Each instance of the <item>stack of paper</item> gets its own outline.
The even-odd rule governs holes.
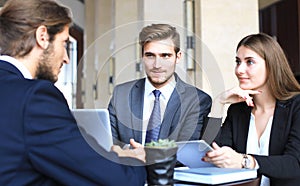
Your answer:
[[[209,167],[205,167],[203,168],[183,168],[175,169],[174,176],[174,180],[175,180],[198,183],[207,184],[219,184],[233,182],[250,179],[253,179],[257,177],[257,171],[254,169],[233,169],[227,168]]]

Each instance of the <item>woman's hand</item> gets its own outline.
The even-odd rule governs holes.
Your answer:
[[[212,163],[218,167],[225,168],[242,168],[242,164],[241,164],[243,157],[243,155],[239,153],[238,153],[231,148],[226,146],[222,147],[219,147],[214,141],[212,145],[212,146],[214,150],[207,153],[205,157],[202,158],[203,161]]]
[[[221,118],[222,118],[223,114],[223,108],[225,104],[229,104],[241,102],[245,101],[246,102],[248,106],[252,106],[253,107],[254,105],[252,96],[255,95],[259,94],[262,92],[260,91],[248,90],[244,90],[239,87],[235,87],[235,88],[230,89],[223,92],[216,96],[216,97],[214,100],[211,108],[210,117]]]
[[[260,92],[262,91],[248,90],[244,90],[239,87],[235,87],[233,88],[228,90],[222,93],[218,96],[218,100],[223,104],[229,104],[241,102],[245,101],[246,102],[248,106],[252,106],[253,107],[254,105],[252,96],[255,95],[262,93]]]

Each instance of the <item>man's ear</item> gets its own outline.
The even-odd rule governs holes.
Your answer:
[[[176,63],[180,63],[179,62],[182,57],[182,51],[179,51],[176,55]]]
[[[36,31],[36,41],[38,46],[44,49],[48,49],[47,48],[49,44],[49,38],[47,30],[47,27],[43,25],[41,26],[39,26]]]

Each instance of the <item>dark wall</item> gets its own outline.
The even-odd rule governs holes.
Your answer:
[[[260,31],[268,34],[277,38],[277,40],[280,44],[285,52],[289,61],[291,67],[295,75],[300,75],[300,47],[299,42],[300,44],[299,29],[299,12],[300,0],[284,0],[270,6],[260,10]]]

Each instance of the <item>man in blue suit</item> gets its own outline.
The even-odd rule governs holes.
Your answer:
[[[66,48],[69,36],[69,27],[72,21],[68,9],[51,0],[8,0],[0,12],[0,94],[1,105],[0,116],[0,185],[103,185],[144,185],[146,178],[146,172],[144,166],[129,166],[120,163],[126,162],[143,165],[142,161],[132,158],[118,157],[115,152],[107,152],[99,147],[96,151],[92,149],[82,136],[70,111],[63,95],[54,85],[63,63],[69,63]],[[118,154],[132,156],[139,155],[143,161],[145,153],[142,147],[124,151],[118,148]],[[132,145],[137,146],[133,141]]]
[[[153,129],[148,127],[148,122],[152,112],[153,104],[155,98],[152,90],[159,90],[160,114],[160,121],[158,121],[158,137],[152,139],[155,140],[160,139],[168,139],[177,141],[196,140],[200,138],[202,128],[205,118],[210,111],[211,103],[211,97],[207,94],[197,88],[182,81],[175,72],[176,65],[179,61],[182,55],[182,51],[180,51],[180,37],[175,27],[167,24],[153,24],[143,28],[139,36],[140,43],[142,51],[142,58],[147,78],[140,79],[128,82],[118,85],[114,88],[113,94],[108,107],[110,113],[110,117],[112,128],[112,132],[115,144],[124,145],[132,138],[139,143],[144,144],[148,138],[149,131]]]

